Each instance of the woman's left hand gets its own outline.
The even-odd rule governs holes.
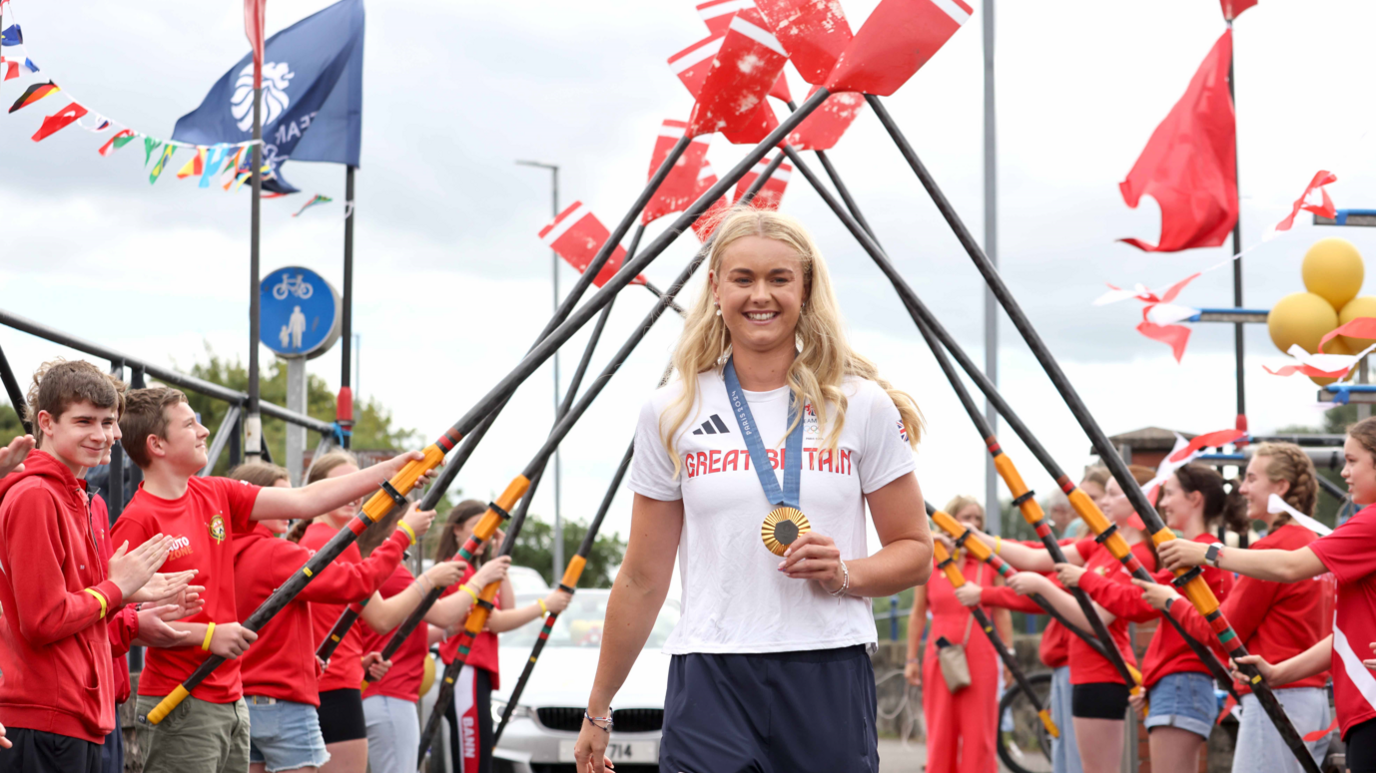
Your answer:
[[[1016,573],[1007,580],[1008,586],[1021,596],[1027,596],[1033,593],[1041,593],[1051,586],[1049,580],[1042,575],[1035,572],[1025,571]]]
[[[967,582],[960,587],[954,589],[954,593],[955,597],[959,603],[967,607],[974,607],[980,605],[982,586],[969,582]]]
[[[1168,600],[1181,598],[1180,594],[1169,584],[1161,583],[1147,582],[1134,578],[1130,581],[1143,591],[1143,600],[1156,610],[1164,611]]]
[[[843,586],[844,576],[840,562],[840,552],[832,539],[813,530],[801,535],[785,551],[784,560],[780,562],[778,569],[792,579],[817,580],[829,593]]]
[[[1208,546],[1206,544],[1183,539],[1172,539],[1160,544],[1158,548],[1158,553],[1164,568],[1174,571],[1202,565],[1205,561]]]
[[[363,656],[362,661],[365,672],[369,680],[373,682],[380,681],[390,669],[394,663],[390,660],[383,660],[380,653],[376,652],[371,652]]]
[[[1058,578],[1061,584],[1068,588],[1078,587],[1080,579],[1084,574],[1086,570],[1082,567],[1067,563],[1059,563],[1054,565]]]

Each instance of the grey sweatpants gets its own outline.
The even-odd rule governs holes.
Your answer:
[[[1283,740],[1255,695],[1249,693],[1242,696],[1241,706],[1242,712],[1233,760],[1232,773],[1301,773],[1299,762]],[[1331,715],[1326,690],[1311,687],[1273,690],[1296,731],[1302,736],[1326,728],[1331,724]],[[1332,733],[1316,741],[1306,743],[1316,764],[1321,764],[1327,750]]]
[[[420,738],[419,720],[415,703],[388,696],[374,695],[363,700],[363,707],[367,726],[369,763],[372,773],[415,773],[418,766],[417,756]]]

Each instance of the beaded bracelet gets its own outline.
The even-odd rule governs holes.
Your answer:
[[[595,727],[605,730],[609,735],[614,724],[613,719],[609,709],[609,715],[605,717],[594,717],[588,714],[585,709],[584,718]],[[605,726],[599,725],[598,722],[606,722]]]

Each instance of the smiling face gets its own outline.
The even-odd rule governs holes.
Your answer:
[[[1104,505],[1101,509],[1118,525],[1124,525],[1135,510],[1131,502],[1126,496],[1116,479],[1110,479],[1107,485],[1103,501]]]
[[[735,350],[767,353],[795,345],[795,331],[807,294],[803,263],[796,251],[784,242],[756,236],[746,236],[736,240],[723,250],[719,267],[709,274],[709,283]]]
[[[1348,483],[1349,491],[1354,503],[1365,506],[1376,502],[1376,457],[1356,438],[1350,436],[1345,439],[1344,447],[1345,463],[1342,473],[1344,480]]]
[[[37,417],[39,429],[43,436],[42,450],[51,454],[79,476],[87,468],[100,464],[115,441],[116,412],[114,407],[102,408],[88,401],[71,403],[57,418],[47,411],[40,411]]]
[[[1175,474],[1163,481],[1157,508],[1166,516],[1168,528],[1183,532],[1195,516],[1202,516],[1203,508],[1203,495],[1200,491],[1186,492]]]
[[[1269,528],[1274,517],[1268,510],[1268,500],[1272,493],[1284,498],[1290,487],[1289,481],[1283,478],[1273,482],[1267,473],[1271,457],[1263,455],[1254,455],[1246,469],[1243,482],[1239,490],[1247,503],[1249,519],[1263,521]]]
[[[189,404],[183,401],[163,408],[167,422],[165,438],[150,434],[147,440],[152,458],[160,458],[179,474],[189,476],[204,468],[207,462],[206,440],[209,436],[209,430],[198,421],[194,411]]]

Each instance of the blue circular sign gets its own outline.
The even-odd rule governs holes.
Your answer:
[[[314,357],[324,353],[339,338],[342,313],[340,298],[333,288],[317,272],[301,267],[283,267],[268,274],[260,281],[260,341],[270,349],[282,357]]]

